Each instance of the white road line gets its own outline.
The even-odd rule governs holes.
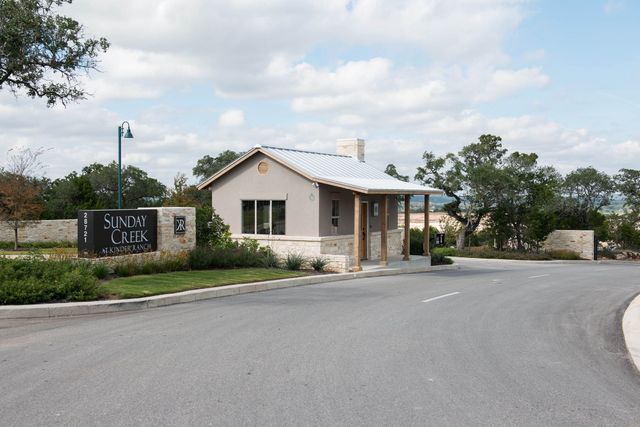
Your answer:
[[[544,274],[542,275],[538,275],[527,277],[530,279],[539,278],[549,276],[549,274]]]
[[[451,293],[435,297],[421,301],[424,303],[436,300],[450,296],[451,296],[461,293],[459,292],[453,292]]]

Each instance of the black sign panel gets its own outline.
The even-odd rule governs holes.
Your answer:
[[[437,233],[435,236],[435,244],[441,246],[439,245],[444,245],[445,241],[445,234],[443,233]]]
[[[174,216],[174,234],[178,235],[185,234],[186,232],[186,216]]]
[[[132,210],[83,210],[78,213],[78,253],[80,257],[95,257],[112,256],[157,251],[157,210],[130,209]]]

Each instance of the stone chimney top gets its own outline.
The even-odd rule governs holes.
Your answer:
[[[356,138],[350,138],[346,139],[341,139],[337,140],[337,154],[342,155],[347,155],[353,157],[362,162],[366,161],[365,160],[365,143],[364,139]]]

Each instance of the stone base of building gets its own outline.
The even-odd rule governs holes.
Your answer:
[[[325,258],[328,262],[326,271],[343,272],[348,272],[353,265],[353,236],[351,235],[317,237],[299,236],[252,235],[233,234],[232,239],[240,241],[244,238],[250,238],[257,241],[260,245],[271,248],[277,255],[284,256],[291,254],[299,254],[309,258],[318,257]],[[402,254],[402,229],[388,230],[388,257]],[[369,232],[368,259],[380,259],[380,242],[381,232]]]

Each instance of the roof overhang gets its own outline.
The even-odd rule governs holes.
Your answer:
[[[320,177],[311,176],[283,159],[277,157],[273,155],[259,146],[254,147],[213,175],[197,185],[198,190],[202,190],[212,186],[214,182],[251,157],[260,153],[284,166],[312,182],[331,186],[344,189],[363,194],[411,195],[440,195],[444,193],[440,190],[424,187],[420,188],[404,189],[382,188],[370,188],[358,185],[355,185]]]

